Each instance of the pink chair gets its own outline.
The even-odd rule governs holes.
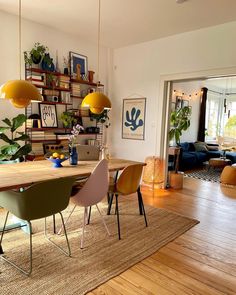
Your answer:
[[[71,202],[75,204],[75,205],[67,219],[65,223],[67,223],[70,217],[74,211],[77,205],[78,206],[84,207],[83,229],[82,233],[81,244],[80,248],[82,249],[84,244],[84,234],[85,226],[87,222],[88,218],[88,208],[95,205],[98,211],[108,235],[110,234],[104,219],[97,204],[107,195],[109,184],[109,179],[108,164],[107,160],[103,159],[97,165],[81,189],[78,189],[77,193],[70,198]]]

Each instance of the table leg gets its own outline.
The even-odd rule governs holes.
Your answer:
[[[0,255],[3,254],[4,254],[2,246],[0,246]]]
[[[53,230],[54,234],[58,233],[56,231],[56,227],[55,216],[53,213]]]

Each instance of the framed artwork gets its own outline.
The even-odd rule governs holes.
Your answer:
[[[87,56],[86,56],[72,52],[69,52],[70,64],[70,72],[71,76],[76,75],[77,73],[77,65],[81,66],[80,67],[80,71],[81,77],[87,76],[88,74],[88,67]]]
[[[144,140],[145,132],[145,122],[146,102],[146,98],[134,98],[130,99],[123,99],[122,123],[122,137],[123,139]]]
[[[182,100],[181,108],[182,107],[183,108],[187,106],[189,106],[189,101],[187,100]]]
[[[58,127],[57,118],[56,105],[52,104],[43,103],[39,103],[39,111],[41,119],[41,126],[44,128],[51,128],[55,127],[56,128]]]
[[[177,110],[181,109],[182,105],[182,97],[180,96],[176,96],[176,110]]]

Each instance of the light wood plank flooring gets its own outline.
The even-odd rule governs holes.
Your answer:
[[[200,223],[178,238],[164,247],[148,258],[89,293],[91,295],[117,295],[172,294],[236,294],[236,189],[222,189],[220,185],[189,178],[185,179],[184,189],[178,191],[170,190],[166,191],[162,190],[155,191],[155,195],[147,189],[143,189],[143,195],[145,203],[159,208],[163,208],[183,215],[198,219]]]

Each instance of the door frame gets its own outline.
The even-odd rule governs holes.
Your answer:
[[[172,86],[174,82],[187,82],[197,80],[205,80],[211,78],[216,78],[225,77],[236,76],[236,67],[232,67],[228,68],[221,68],[192,72],[179,73],[166,75],[160,75],[160,86],[159,97],[162,98],[162,105],[161,130],[159,135],[160,137],[160,149],[159,151],[161,159],[164,159],[165,163],[165,177],[164,186],[165,188],[167,183],[168,169],[168,153],[169,139],[168,134],[170,118],[171,103],[172,95]],[[156,137],[158,141],[158,132],[158,130]],[[159,146],[157,141],[156,146]]]

